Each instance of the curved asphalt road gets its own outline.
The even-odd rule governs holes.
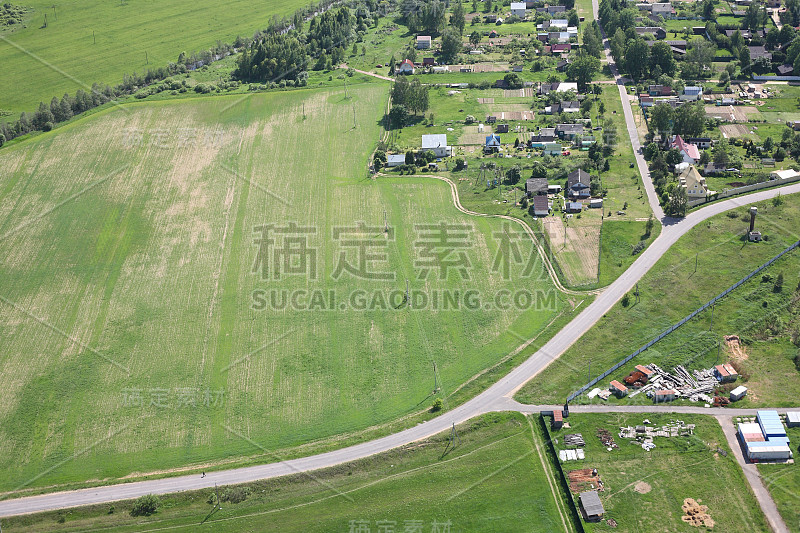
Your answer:
[[[538,351],[502,379],[473,399],[436,418],[395,434],[371,441],[322,454],[275,463],[208,473],[204,478],[196,474],[170,478],[106,486],[6,500],[0,502],[0,517],[135,498],[147,494],[161,494],[208,488],[218,485],[241,483],[315,470],[359,459],[426,438],[481,414],[499,410],[524,409],[511,399],[514,393],[564,352],[602,317],[624,294],[630,290],[678,239],[693,227],[710,217],[734,208],[772,198],[779,194],[800,193],[800,183],[789,186],[757,192],[746,196],[725,200],[690,213],[686,218],[666,225],[661,234],[618,279],[605,290],[587,307]],[[705,413],[709,413],[708,409],[696,408]],[[586,408],[574,407],[578,411]]]

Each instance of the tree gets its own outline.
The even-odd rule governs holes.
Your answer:
[[[437,412],[442,410],[443,408],[443,400],[440,398],[436,398],[431,407],[430,411],[433,412]]]
[[[705,69],[710,68],[716,53],[716,46],[712,43],[704,39],[696,39],[691,42],[691,45],[685,56],[684,62],[694,68],[698,77],[703,73]]]
[[[660,103],[657,105],[652,107],[650,114],[650,122],[652,129],[660,135],[663,142],[666,142],[668,134],[672,131],[674,118],[674,112],[672,106],[666,103]]]
[[[508,73],[503,78],[509,89],[518,89],[522,88],[524,84],[522,80],[517,73]]]
[[[773,157],[776,161],[780,162],[784,160],[786,156],[786,153],[784,149],[780,147],[779,147],[773,152]]]
[[[616,61],[621,62],[623,58],[625,51],[626,41],[624,32],[618,28],[614,34],[611,40],[610,44],[610,48],[613,56]]]
[[[742,72],[749,72],[751,65],[751,59],[749,49],[745,46],[741,51],[739,56],[740,64]]]
[[[624,63],[626,71],[630,74],[634,81],[638,81],[642,79],[648,74],[649,66],[649,57],[650,51],[649,47],[643,39],[635,39],[629,43],[625,50],[625,56]]]
[[[586,91],[587,85],[592,81],[593,77],[600,69],[600,60],[593,56],[586,54],[581,54],[567,68],[567,77],[576,81],[578,85],[578,91],[582,93]]]
[[[0,147],[1,147],[5,144],[6,140],[6,136],[4,134],[0,134]]]
[[[754,0],[749,6],[740,26],[744,29],[749,29],[753,31],[764,28],[767,18],[767,14],[765,8],[759,0]]]
[[[669,198],[669,201],[667,205],[667,213],[672,216],[677,216],[681,217],[685,216],[688,205],[688,196],[685,188],[681,186],[676,186]]]
[[[160,499],[156,496],[152,494],[147,494],[136,499],[130,511],[131,515],[135,517],[140,516],[149,516],[155,513],[161,505]]]
[[[415,161],[415,157],[413,151],[410,150],[406,152],[405,157],[405,164],[408,165],[414,165]]]
[[[774,148],[774,142],[772,138],[773,137],[767,137],[764,141],[763,146],[766,151],[769,152]]]
[[[784,281],[783,271],[782,273],[781,271],[778,275],[773,287],[773,292],[778,293],[782,292]]]
[[[685,104],[679,107],[675,111],[675,118],[674,133],[678,134],[684,137],[699,137],[703,132],[705,128],[706,114],[702,102],[697,102],[693,104]]]
[[[545,165],[540,161],[534,161],[533,166],[531,178],[547,178],[547,171]]]
[[[462,49],[462,43],[460,35],[451,30],[446,30],[442,37],[441,51],[443,60],[447,63],[453,63]]]
[[[32,122],[33,127],[38,130],[44,130],[45,124],[54,122],[54,117],[51,111],[49,106],[48,106],[41,101],[37,110],[34,114]]]
[[[477,31],[475,31],[470,34],[469,38],[469,42],[474,46],[478,44],[480,42],[481,38],[481,33]]]
[[[515,165],[507,170],[505,176],[507,183],[514,184],[518,183],[521,178],[521,169],[519,165]]]
[[[389,118],[392,129],[402,128],[407,123],[409,115],[408,111],[405,105],[399,104],[401,105],[393,105],[389,113]]]
[[[674,57],[671,47],[662,41],[657,41],[650,49],[650,62],[651,68],[658,66],[663,74],[666,74],[671,77],[674,76],[677,67],[677,63]]]
[[[583,48],[587,54],[598,58],[602,58],[603,48],[599,27],[594,20],[590,26],[585,30],[583,38]]]
[[[376,170],[380,170],[386,164],[387,158],[386,153],[381,150],[376,150],[376,151],[373,157],[373,163]]]
[[[463,5],[461,0],[456,0],[454,5],[452,11],[450,19],[450,25],[458,31],[459,35],[463,35],[465,24],[465,15]]]
[[[652,233],[652,231],[654,227],[654,219],[652,213],[651,213],[646,223],[645,232],[645,236],[649,237]]]

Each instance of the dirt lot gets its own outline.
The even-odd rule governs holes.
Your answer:
[[[484,63],[478,63],[470,65],[450,65],[450,72],[458,72],[462,68],[471,68],[473,72],[507,72],[509,69],[508,64],[500,63],[491,63],[488,62]]]
[[[572,491],[578,493],[590,490],[595,490],[602,491],[603,487],[601,486],[602,482],[599,475],[593,475],[593,471],[590,467],[585,469],[581,469],[569,471],[567,475],[570,488]]]
[[[517,97],[526,98],[532,98],[535,94],[533,87],[527,87],[527,88],[512,90],[503,90],[503,96],[507,98],[513,98]]]
[[[750,127],[746,125],[740,124],[732,124],[728,125],[724,125],[720,126],[720,130],[722,134],[723,138],[735,138],[745,136],[750,134]]]
[[[493,104],[495,99],[493,98],[478,98],[477,101],[480,104]]]
[[[707,115],[729,121],[736,122],[746,122],[748,119],[748,115],[757,114],[759,113],[758,109],[754,106],[724,106],[706,105],[705,110]]]
[[[560,217],[554,216],[543,219],[545,230],[548,236],[551,250],[568,281],[573,285],[578,285],[597,281],[598,275],[598,268],[601,222],[593,219],[580,220],[573,217],[569,221],[565,232],[564,223]]]

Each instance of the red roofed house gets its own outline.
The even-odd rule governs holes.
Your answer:
[[[635,368],[636,371],[641,372],[648,381],[654,372],[645,366],[643,365],[636,365]]]
[[[698,147],[696,145],[685,142],[680,135],[677,135],[674,140],[670,144],[670,148],[676,148],[681,154],[684,162],[691,164],[697,164],[700,159],[700,155]]]
[[[414,74],[414,63],[409,60],[405,58],[400,64],[397,70],[398,73],[403,74]]]
[[[723,383],[736,381],[738,374],[731,364],[727,364],[716,365],[714,368],[714,374],[717,380]]]
[[[673,401],[676,397],[676,391],[672,389],[667,389],[665,390],[659,390],[655,391],[653,398],[654,402],[658,403],[661,402]]]
[[[610,381],[610,388],[611,392],[615,394],[616,396],[620,397],[624,396],[628,394],[628,388],[617,380]]]
[[[570,43],[567,43],[563,44],[554,44],[551,46],[551,50],[553,54],[563,53],[572,51],[571,50],[571,45]]]

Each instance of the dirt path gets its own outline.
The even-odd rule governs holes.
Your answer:
[[[561,497],[561,492],[556,490],[553,481],[557,476],[549,464],[542,450],[542,444],[533,426],[530,417],[526,417],[531,430],[534,447],[541,464],[546,477],[558,511],[561,518],[564,529],[567,533],[572,533],[574,529],[570,518],[568,509],[564,509],[565,503]]]
[[[353,69],[355,72],[373,77],[387,81],[394,82],[394,78],[389,77],[357,69]],[[342,64],[338,67],[341,69],[345,69],[349,68],[346,64]]]

